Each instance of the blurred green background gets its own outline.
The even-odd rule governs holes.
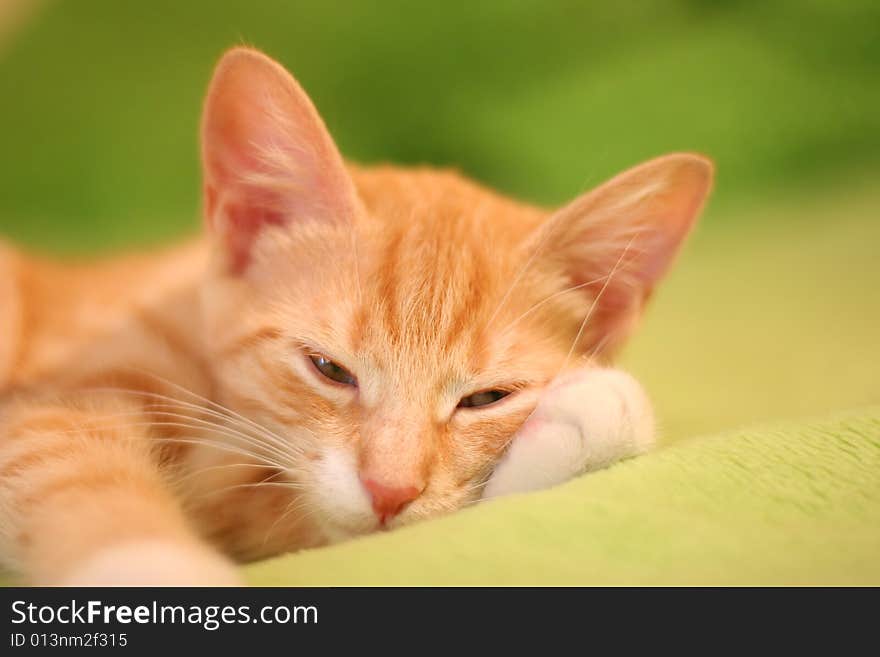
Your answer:
[[[178,1],[48,0],[0,42],[0,234],[42,250],[82,253],[161,242],[198,228],[199,178],[196,139],[201,100],[213,65],[224,48],[237,43],[255,44],[287,65],[309,91],[347,157],[361,161],[426,162],[454,166],[512,195],[546,204],[559,204],[625,167],[670,150],[700,150],[718,162],[717,190],[695,237],[656,300],[624,360],[649,386],[669,439],[765,419],[808,414],[880,401],[880,292],[880,4],[876,0],[560,2],[525,0],[459,3],[387,2]]]

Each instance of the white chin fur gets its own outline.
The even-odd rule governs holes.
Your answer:
[[[356,460],[353,454],[345,450],[334,448],[328,448],[323,453],[314,473],[316,488],[322,492],[320,503],[322,510],[321,516],[327,519],[322,528],[327,539],[331,542],[335,542],[376,529],[378,524],[369,495],[359,479]]]
[[[579,369],[563,375],[547,388],[535,410],[515,436],[508,450],[497,466],[484,491],[485,498],[546,488],[563,482],[582,473],[606,467],[619,460],[645,452],[654,443],[654,423],[652,407],[643,389],[633,377],[619,370],[593,367]]]

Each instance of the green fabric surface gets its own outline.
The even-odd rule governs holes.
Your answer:
[[[246,575],[254,585],[575,585],[616,584],[637,585],[690,584],[747,585],[762,584],[880,584],[880,406],[821,420],[781,423],[681,441],[660,450],[542,492],[487,502],[445,518],[317,550],[306,551],[250,566]]]

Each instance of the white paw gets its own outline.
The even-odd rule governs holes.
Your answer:
[[[545,390],[534,412],[519,430],[506,453],[497,466],[484,491],[485,498],[551,487],[582,473],[606,467],[621,459],[643,453],[654,443],[654,423],[651,405],[643,389],[634,378],[620,370],[590,367],[578,369],[561,376]]]
[[[222,556],[201,545],[192,543],[178,543],[165,540],[142,540],[109,547],[88,558],[61,581],[51,583],[64,586],[242,586],[243,582],[233,564]]]

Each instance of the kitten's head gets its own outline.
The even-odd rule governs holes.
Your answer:
[[[301,488],[305,507],[329,540],[456,509],[475,498],[510,439],[536,403],[540,391],[557,373],[590,357],[607,357],[630,331],[645,302],[690,229],[708,191],[713,168],[705,158],[688,154],[667,155],[632,169],[554,213],[512,202],[449,171],[347,167],[305,92],[279,64],[251,49],[234,49],[219,64],[207,98],[203,124],[204,206],[216,249],[215,272],[205,290],[206,340],[211,347],[223,402],[281,437],[265,449]]]

